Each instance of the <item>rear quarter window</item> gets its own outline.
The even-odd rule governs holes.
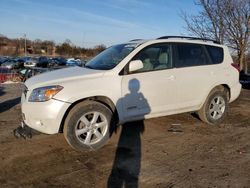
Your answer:
[[[210,46],[206,45],[206,50],[207,48],[208,53],[213,64],[219,64],[223,62],[224,57],[224,53],[223,48],[214,46]]]

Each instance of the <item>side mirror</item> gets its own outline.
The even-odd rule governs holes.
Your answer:
[[[143,64],[141,60],[134,60],[130,62],[129,65],[129,72],[133,72],[143,68]]]

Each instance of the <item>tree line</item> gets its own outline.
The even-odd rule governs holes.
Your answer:
[[[96,55],[106,49],[106,46],[104,45],[98,45],[92,48],[84,48],[73,45],[69,39],[66,39],[64,43],[61,44],[56,46],[56,53],[62,56],[70,56],[75,57],[77,56],[92,57]]]
[[[53,41],[49,40],[42,40],[38,39],[34,40],[27,39],[25,40],[24,38],[12,39],[0,34],[0,55],[11,56],[20,56],[25,54],[25,42],[26,44],[26,54],[29,55],[39,55],[54,56],[75,57],[92,57],[96,55],[107,48],[106,47],[105,45],[98,45],[92,48],[88,48],[80,47],[75,45],[68,39],[66,39],[63,43],[59,44],[57,44]]]

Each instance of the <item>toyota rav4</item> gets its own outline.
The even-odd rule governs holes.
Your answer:
[[[87,148],[97,149],[103,146],[110,137],[113,126],[127,122],[187,112],[196,112],[201,120],[211,125],[221,123],[225,117],[229,103],[233,101],[240,95],[241,87],[239,80],[239,72],[232,66],[233,62],[227,47],[211,40],[187,37],[167,36],[152,40],[135,40],[122,44],[111,46],[91,60],[83,67],[75,67],[58,70],[32,77],[25,82],[25,87],[22,97],[21,106],[24,124],[42,133],[51,134],[63,132],[68,143],[77,150],[83,150]]]

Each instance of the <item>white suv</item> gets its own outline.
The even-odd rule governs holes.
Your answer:
[[[24,123],[30,127],[43,133],[52,134],[63,132],[68,143],[75,149],[82,150],[88,148],[97,149],[104,145],[110,136],[113,126],[127,122],[187,112],[197,112],[201,120],[209,124],[220,124],[225,117],[229,102],[233,101],[239,96],[241,89],[239,81],[239,72],[231,65],[233,62],[227,47],[210,40],[187,37],[162,37],[154,40],[134,40],[127,43],[112,46],[107,49],[87,63],[85,67],[73,67],[42,74],[29,79],[25,82],[26,88],[22,95],[22,112]]]

